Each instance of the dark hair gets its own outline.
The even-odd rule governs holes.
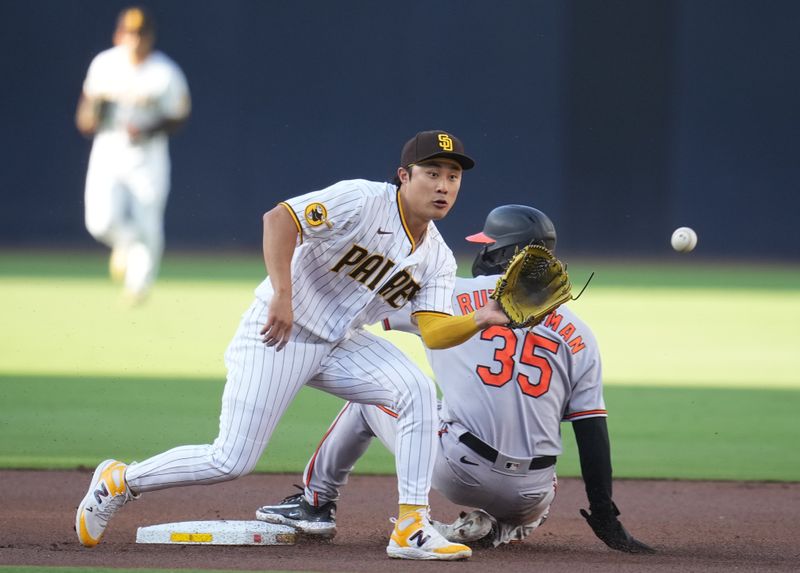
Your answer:
[[[400,187],[402,183],[400,180],[399,176],[395,173],[392,183],[397,187]],[[408,174],[410,180],[412,172],[411,166],[407,167],[402,167]]]

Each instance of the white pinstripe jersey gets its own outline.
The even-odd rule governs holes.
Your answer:
[[[363,180],[340,181],[327,188],[290,199],[282,203],[291,213],[300,232],[292,263],[292,292],[295,323],[324,340],[334,342],[346,337],[349,331],[374,322],[410,302],[410,312],[427,311],[452,315],[451,295],[455,279],[456,261],[433,223],[429,223],[426,235],[420,244],[416,244],[408,231],[399,198],[399,191],[394,185]],[[256,288],[256,296],[266,302],[272,297],[272,286],[268,277]]]
[[[482,440],[504,454],[521,458],[548,455],[559,455],[562,451],[560,422],[607,415],[602,390],[601,360],[596,340],[589,327],[563,304],[541,324],[530,330],[492,326],[457,347],[439,350],[426,349],[427,356],[443,395],[442,420],[458,422]],[[485,304],[497,281],[497,276],[481,276],[468,279],[458,277],[453,296],[453,306],[456,315],[467,314]],[[400,311],[384,319],[384,328],[416,332],[406,312]]]

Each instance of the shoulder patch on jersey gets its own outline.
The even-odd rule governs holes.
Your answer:
[[[305,218],[309,225],[316,227],[324,223],[330,228],[332,228],[332,224],[328,220],[327,208],[321,203],[315,202],[306,206],[304,213]]]

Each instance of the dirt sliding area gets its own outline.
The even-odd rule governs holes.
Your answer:
[[[617,480],[614,494],[623,512],[622,521],[639,538],[659,549],[656,555],[627,555],[607,549],[592,533],[577,511],[585,504],[582,481],[562,478],[549,521],[525,542],[499,549],[476,550],[470,560],[454,563],[397,561],[384,555],[391,527],[389,520],[396,510],[396,486],[394,477],[355,476],[346,487],[338,507],[338,535],[330,544],[301,540],[294,546],[244,547],[169,545],[136,545],[136,527],[167,522],[222,519],[251,520],[258,504],[278,501],[293,491],[294,475],[252,475],[224,484],[174,489],[151,493],[124,507],[113,519],[101,545],[91,550],[80,546],[73,530],[75,508],[87,489],[93,470],[60,472],[0,471],[0,565],[34,565],[88,567],[163,568],[365,572],[426,571],[484,572],[488,571],[605,572],[677,571],[730,572],[798,571],[800,557],[800,484]],[[431,500],[435,515],[444,520],[454,518],[460,509],[434,493]]]

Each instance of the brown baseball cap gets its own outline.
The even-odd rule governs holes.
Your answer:
[[[456,136],[441,130],[432,130],[418,133],[404,145],[401,155],[401,166],[405,167],[438,157],[449,158],[459,163],[463,170],[468,170],[475,166],[475,161],[464,153],[464,147],[462,143]]]

